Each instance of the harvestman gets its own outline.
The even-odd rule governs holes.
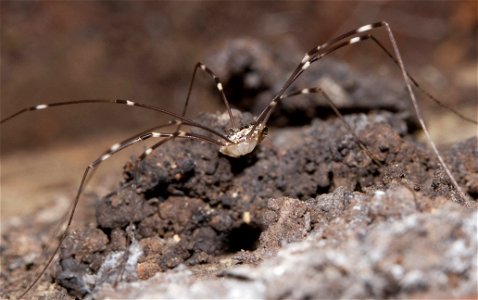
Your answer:
[[[60,237],[58,244],[39,274],[35,279],[19,297],[25,296],[36,284],[50,265],[68,233],[77,205],[87,183],[95,169],[103,162],[116,153],[134,144],[153,138],[162,138],[158,142],[145,150],[139,157],[137,162],[141,161],[155,149],[167,142],[176,138],[195,139],[218,145],[220,153],[232,157],[238,157],[250,154],[266,135],[267,129],[266,125],[271,114],[277,105],[284,99],[303,94],[320,94],[325,98],[352,134],[361,148],[367,153],[373,161],[380,164],[366,148],[339,112],[331,99],[320,87],[308,88],[286,94],[286,92],[299,76],[315,62],[338,49],[367,40],[373,41],[400,69],[411,101],[420,124],[437,158],[458,192],[463,201],[467,198],[443,160],[431,138],[420,112],[412,89],[412,85],[418,88],[434,101],[442,105],[438,100],[421,88],[415,79],[406,71],[394,36],[388,23],[383,21],[365,25],[341,35],[310,50],[305,55],[279,91],[272,99],[269,104],[251,124],[241,128],[237,127],[237,122],[234,117],[223,89],[222,83],[212,70],[201,63],[196,64],[189,87],[185,104],[181,115],[176,114],[154,106],[139,103],[134,101],[117,99],[118,100],[97,99],[70,101],[36,105],[21,110],[0,121],[2,124],[28,111],[42,110],[53,107],[89,103],[102,103],[119,104],[134,107],[138,107],[159,112],[172,117],[169,122],[151,128],[113,145],[95,160],[88,165],[83,175],[71,209],[68,215],[66,226]],[[229,115],[231,129],[225,134],[185,118],[186,111],[198,69],[204,72],[215,81],[216,87]],[[385,29],[393,49],[394,55],[370,33],[380,28]],[[199,128],[212,135],[211,137],[189,131],[188,128]],[[449,108],[451,110],[462,118],[476,124],[476,121],[470,119]],[[176,128],[170,132],[163,131],[163,129],[171,126]]]

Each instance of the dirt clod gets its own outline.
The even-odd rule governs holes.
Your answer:
[[[359,136],[381,163],[377,164],[364,153],[338,120],[315,121],[301,132],[301,142],[283,150],[274,146],[275,135],[254,152],[255,160],[239,172],[233,173],[233,160],[217,154],[211,145],[189,141],[170,143],[133,170],[125,170],[130,174],[138,174],[137,185],[124,184],[117,193],[123,197],[110,212],[111,216],[104,219],[125,220],[138,225],[136,236],[144,250],[144,257],[137,269],[140,278],[147,279],[159,271],[164,272],[184,264],[190,266],[213,264],[218,257],[242,250],[271,255],[288,244],[301,241],[311,234],[321,234],[322,239],[340,244],[345,243],[351,231],[366,235],[374,224],[401,220],[406,217],[437,209],[447,203],[453,189],[428,150],[403,138],[391,125],[399,123],[392,113],[347,115],[346,120],[356,128]],[[392,281],[377,294],[371,296],[383,296],[425,291],[428,287],[417,282],[401,286],[400,282]],[[340,278],[344,273],[343,266],[324,267],[323,272],[327,278]],[[121,231],[127,221],[97,221],[113,232]],[[220,125],[221,116],[206,115],[198,121],[212,125]],[[457,148],[469,154],[473,143],[468,141]],[[150,176],[161,180],[154,180],[161,188],[152,187]],[[336,290],[327,296],[338,296],[344,291]],[[67,252],[62,252],[62,260],[70,259]],[[456,160],[458,165],[452,165],[453,172],[462,163]],[[128,207],[138,207],[134,214]],[[177,172],[184,174],[178,181]],[[111,203],[111,199],[105,199],[102,203]],[[191,159],[194,163],[180,163]],[[274,294],[273,298],[286,295]],[[456,146],[451,153],[457,153]]]

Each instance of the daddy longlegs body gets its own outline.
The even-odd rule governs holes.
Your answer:
[[[116,104],[156,111],[172,118],[169,122],[148,129],[118,143],[114,144],[86,167],[73,202],[72,207],[67,216],[66,226],[60,236],[58,244],[40,272],[24,291],[19,294],[19,298],[24,297],[36,284],[51,264],[67,235],[78,203],[88,181],[100,164],[118,152],[130,146],[149,139],[156,138],[161,139],[146,150],[138,158],[136,162],[140,162],[157,148],[167,142],[177,138],[186,139],[194,139],[217,145],[222,154],[232,157],[239,157],[251,153],[267,134],[267,123],[276,106],[285,99],[304,94],[318,94],[326,99],[329,104],[353,136],[360,147],[375,163],[381,164],[360,140],[338,110],[333,101],[321,87],[306,88],[286,93],[297,78],[315,62],[335,51],[350,45],[369,40],[378,47],[399,67],[411,102],[418,120],[437,158],[457,191],[461,201],[466,201],[467,197],[451,173],[437,149],[422,118],[412,86],[421,90],[429,98],[442,105],[435,97],[423,90],[417,82],[406,70],[393,33],[388,23],[383,21],[365,25],[343,34],[320,45],[307,52],[280,90],[274,96],[270,102],[251,124],[244,127],[239,128],[223,89],[222,83],[212,70],[202,63],[197,63],[192,76],[183,110],[179,115],[155,106],[140,103],[135,101],[118,99],[114,100],[100,99],[79,100],[35,105],[21,110],[1,120],[0,125],[26,112],[42,110],[55,107],[91,103]],[[207,74],[214,82],[217,90],[228,112],[230,129],[224,134],[186,118],[186,112],[198,69]],[[385,29],[393,51],[389,51],[372,33],[380,29]],[[476,124],[475,120],[470,119],[449,108],[454,113],[463,119]],[[208,136],[191,131],[192,128],[200,129],[208,133]],[[175,128],[171,131],[165,131],[169,127]]]

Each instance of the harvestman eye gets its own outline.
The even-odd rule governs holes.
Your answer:
[[[133,145],[149,139],[158,139],[157,143],[146,149],[138,158],[138,163],[163,144],[174,139],[194,139],[213,144],[218,146],[218,151],[227,156],[238,157],[246,155],[252,152],[266,136],[268,120],[275,108],[285,99],[305,94],[318,94],[326,99],[332,108],[353,136],[359,145],[374,162],[381,164],[360,140],[338,110],[333,101],[321,87],[311,87],[289,92],[290,87],[304,71],[311,67],[313,63],[337,50],[350,45],[369,40],[386,54],[399,68],[416,114],[424,132],[437,158],[463,200],[467,198],[444,162],[429,134],[417,105],[412,85],[421,90],[427,96],[434,101],[441,104],[435,97],[423,90],[417,82],[406,70],[393,34],[388,23],[382,21],[365,25],[341,35],[313,48],[305,54],[279,91],[252,123],[246,126],[239,128],[224,91],[223,85],[214,72],[202,63],[197,63],[193,72],[184,106],[181,114],[176,114],[155,106],[140,103],[136,101],[119,99],[114,100],[104,99],[92,99],[40,104],[23,109],[1,120],[0,125],[26,112],[42,110],[62,106],[85,104],[115,104],[155,111],[172,118],[169,122],[152,127],[120,142],[114,144],[101,154],[86,167],[77,192],[63,232],[56,247],[39,274],[18,297],[23,298],[33,288],[46,271],[56,255],[67,235],[79,200],[92,173],[99,165],[120,151]],[[225,134],[191,120],[185,117],[196,75],[198,70],[208,75],[214,82],[217,91],[228,112],[230,131]],[[372,33],[383,28],[387,34],[393,50],[390,52]],[[476,121],[466,117],[453,110],[455,114],[466,120],[476,124]],[[190,129],[200,129],[208,135],[196,133]]]

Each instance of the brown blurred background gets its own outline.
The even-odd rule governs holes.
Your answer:
[[[476,1],[417,1],[397,2],[319,1],[265,2],[183,2],[80,2],[17,2],[1,1],[1,118],[27,106],[48,102],[95,98],[127,98],[153,104],[179,113],[194,65],[199,60],[207,62],[213,52],[229,40],[239,37],[251,37],[278,47],[292,43],[305,52],[319,43],[364,24],[380,20],[389,21],[396,36],[403,58],[410,72],[433,94],[471,117],[476,117],[477,85],[477,51],[478,5]],[[86,165],[108,146],[138,130],[158,123],[158,114],[128,107],[105,105],[84,105],[27,114],[1,126],[1,151],[2,157],[1,180],[2,216],[18,212],[24,208],[10,209],[9,203],[25,204],[28,199],[40,204],[40,199],[49,199],[61,192],[71,194]],[[426,117],[438,143],[460,140],[477,132],[475,127],[459,120],[448,112],[423,102]],[[355,67],[374,71],[384,66],[394,68],[373,46],[363,45],[332,55],[344,58]],[[191,118],[200,111],[214,111],[223,109],[217,97],[195,97],[189,109]],[[119,174],[121,164],[132,152],[128,152],[103,168],[106,175],[112,169]],[[99,175],[105,190],[120,177]],[[200,80],[196,90],[207,90],[210,80]]]

